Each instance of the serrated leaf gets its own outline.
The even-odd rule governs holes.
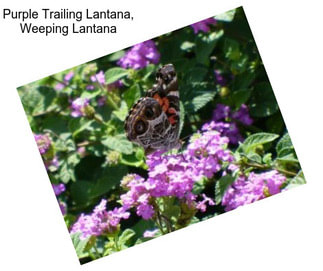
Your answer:
[[[87,256],[88,255],[85,251],[86,246],[89,241],[90,237],[88,237],[83,240],[80,239],[80,237],[81,233],[77,232],[78,233],[71,234],[71,238],[76,252],[78,257],[78,258],[82,258]]]
[[[239,147],[239,149],[242,149],[246,154],[257,147],[257,146],[265,144],[273,141],[279,137],[279,135],[270,133],[257,133],[249,136]]]
[[[276,160],[280,162],[291,163],[299,163],[299,162],[295,154],[293,153],[289,153],[291,154],[284,155],[286,156],[278,157]]]
[[[119,80],[124,77],[126,77],[129,73],[129,71],[125,69],[118,67],[108,69],[105,73],[105,78],[106,84],[110,84],[115,82],[115,81]]]
[[[108,136],[100,142],[104,145],[113,150],[115,150],[125,154],[131,154],[133,151],[133,147],[132,143],[128,140],[124,134],[120,134],[122,135],[112,136]]]
[[[276,148],[276,152],[279,153],[282,149],[287,148],[293,148],[293,147],[290,137],[288,133],[286,133],[277,143]]]
[[[119,237],[118,241],[119,247],[124,247],[135,234],[134,230],[130,229],[125,229]]]
[[[215,95],[216,95],[216,92],[212,91],[204,91],[206,92],[202,92],[202,94],[197,94],[191,101],[187,101],[185,105],[186,111],[189,112],[195,112],[202,108],[203,107],[209,102],[213,100]]]
[[[261,163],[262,162],[262,158],[261,157],[259,154],[253,152],[249,152],[247,155],[247,158],[251,161],[258,163]]]
[[[304,175],[302,170],[300,170],[296,176],[290,180],[288,186],[287,184],[286,189],[290,189],[301,185],[304,184],[306,184],[306,179],[305,181]]]

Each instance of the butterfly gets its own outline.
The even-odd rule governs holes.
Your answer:
[[[173,64],[167,64],[160,68],[156,74],[156,82],[151,89],[147,90],[145,97],[140,98],[131,108],[125,120],[125,130],[127,137],[129,140],[138,144],[144,148],[146,155],[152,153],[157,150],[163,150],[167,151],[174,148],[181,148],[181,143],[179,139],[180,121],[180,113],[179,96],[177,76]]]

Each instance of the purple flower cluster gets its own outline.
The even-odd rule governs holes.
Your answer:
[[[160,54],[157,49],[155,43],[151,40],[149,40],[135,45],[129,50],[126,53],[122,58],[120,58],[117,64],[122,67],[124,68],[128,68],[139,69],[146,67],[150,63],[154,64],[158,63],[160,58]]]
[[[154,214],[154,209],[153,204],[155,198],[164,197],[175,197],[185,202],[191,206],[197,205],[196,208],[204,212],[206,208],[206,202],[210,205],[214,205],[213,201],[204,195],[204,200],[198,203],[195,202],[197,197],[192,192],[193,187],[195,182],[200,180],[203,177],[212,178],[215,174],[221,170],[223,162],[233,162],[233,157],[229,151],[225,149],[229,138],[223,137],[216,131],[207,131],[202,133],[198,133],[192,137],[186,151],[181,154],[174,154],[164,155],[159,151],[155,152],[147,157],[147,164],[149,168],[148,178],[146,180],[137,175],[127,175],[121,185],[129,191],[121,196],[123,206],[127,209],[135,207],[138,215],[146,219],[152,218]]]
[[[196,34],[200,31],[205,32],[209,32],[210,30],[209,24],[210,25],[214,25],[218,22],[215,19],[211,17],[212,18],[205,19],[191,25],[191,26],[193,29],[195,34]]]
[[[202,129],[203,131],[216,130],[220,132],[224,136],[228,137],[231,144],[238,144],[238,142],[242,142],[243,138],[240,133],[237,123],[238,122],[248,126],[254,123],[249,114],[248,107],[244,104],[236,111],[232,112],[230,107],[219,103],[213,112],[213,116],[212,121],[203,125]]]
[[[214,74],[217,85],[218,83],[221,86],[225,86],[227,82],[226,80],[220,71],[221,70],[214,70]]]
[[[251,172],[248,177],[241,175],[233,184],[229,186],[224,195],[222,201],[222,205],[225,206],[225,211],[229,211],[235,209],[240,206],[246,205],[269,196],[279,193],[281,189],[282,184],[286,181],[286,177],[279,173],[275,169],[270,171],[258,174]]]
[[[34,134],[34,137],[38,147],[39,151],[42,156],[46,169],[47,170],[54,171],[58,168],[59,164],[57,156],[52,153],[54,152],[49,150],[53,150],[52,144],[51,140],[47,134]]]
[[[72,227],[70,232],[71,234],[79,232],[81,233],[80,239],[84,239],[90,236],[98,236],[102,235],[106,233],[112,233],[117,230],[121,219],[129,219],[130,213],[125,211],[125,207],[116,208],[107,212],[106,207],[107,201],[103,198],[100,203],[96,206],[91,214],[86,215],[82,213]]]
[[[53,189],[56,197],[57,197],[64,192],[66,188],[65,189],[65,185],[61,183],[62,184],[52,184]],[[58,200],[59,206],[62,213],[64,216],[66,213],[66,203],[60,200]]]
[[[34,134],[34,137],[36,141],[40,154],[43,155],[48,151],[51,145],[51,141],[48,135],[44,134]]]
[[[55,87],[56,90],[62,90],[74,76],[74,72],[72,71],[71,71],[64,76],[64,81],[62,82],[57,83]]]
[[[52,184],[53,189],[56,196],[58,196],[64,192],[65,190],[65,185],[61,183],[59,184]]]
[[[75,117],[85,116],[85,107],[89,105],[90,101],[88,98],[83,98],[79,97],[72,101],[71,106],[72,109],[71,116],[77,118]]]

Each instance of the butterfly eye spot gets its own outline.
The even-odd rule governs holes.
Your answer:
[[[146,130],[146,125],[144,121],[140,120],[139,120],[135,123],[135,127],[134,127],[137,134],[139,134],[139,135],[144,133]]]

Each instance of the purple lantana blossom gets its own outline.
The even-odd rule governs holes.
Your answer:
[[[92,83],[97,83],[108,90],[110,90],[120,88],[124,85],[123,84],[121,80],[118,80],[114,82],[107,85],[106,84],[105,76],[104,71],[103,72],[102,70],[97,73],[91,76],[90,79]],[[92,84],[88,85],[86,87],[87,90],[94,90],[95,88],[96,87]]]
[[[62,90],[74,76],[74,71],[71,71],[67,73],[64,77],[64,78],[63,82],[60,82],[56,84],[55,89],[58,90]]]
[[[270,171],[258,174],[253,172],[250,173],[248,177],[243,175],[239,176],[237,180],[233,184],[229,186],[224,195],[222,201],[222,205],[225,206],[225,211],[229,211],[264,198],[278,193],[281,191],[282,184],[286,181],[286,177],[281,174],[275,170]]]
[[[202,126],[202,130],[205,131],[211,130],[215,130],[221,133],[221,135],[228,137],[231,144],[235,145],[244,140],[239,130],[237,123],[239,122],[247,126],[252,125],[253,121],[249,114],[249,111],[247,106],[243,104],[241,106],[237,111],[232,111],[230,107],[219,103],[215,109],[214,108],[212,120],[210,122],[206,123]]]
[[[225,86],[227,82],[223,75],[222,74],[220,70],[214,70],[214,74],[216,83],[220,85],[221,86]]]
[[[126,209],[135,208],[138,215],[145,219],[149,219],[153,217],[155,213],[153,203],[156,198],[165,197],[175,197],[190,206],[202,211],[206,211],[206,204],[213,205],[213,201],[204,195],[202,202],[195,202],[197,197],[192,191],[195,183],[204,177],[211,178],[222,169],[223,162],[233,162],[233,157],[230,151],[226,149],[228,142],[228,138],[221,136],[219,132],[215,131],[206,131],[195,134],[191,139],[187,149],[181,154],[173,154],[163,155],[163,151],[157,151],[147,156],[148,176],[146,180],[138,175],[134,174],[125,176],[122,182],[122,186],[128,191],[120,197],[123,205]]]
[[[89,105],[90,101],[88,98],[83,98],[79,97],[72,101],[71,106],[72,110],[71,115],[72,117],[76,117],[85,116],[85,107]]]
[[[211,206],[214,206],[215,204],[215,202],[209,197],[208,197],[204,194],[202,194],[203,200],[198,202],[196,206],[196,208],[202,212],[205,212],[207,207],[206,203],[207,204]]]
[[[80,239],[84,239],[90,236],[98,236],[102,235],[106,233],[111,233],[116,231],[120,223],[121,219],[129,219],[130,213],[125,211],[124,207],[117,208],[117,207],[112,210],[107,211],[106,208],[107,200],[102,199],[100,203],[96,206],[91,214],[86,215],[82,213],[72,227],[70,234],[81,232]]]
[[[155,43],[151,40],[149,40],[135,45],[130,49],[126,52],[124,56],[118,60],[117,64],[123,68],[127,68],[140,69],[145,67],[149,64],[156,64],[158,63],[160,58],[160,54],[157,49]]]
[[[90,78],[92,82],[98,82],[100,84],[104,85],[106,81],[105,80],[105,76],[103,71],[102,70],[100,71],[96,74],[91,76]]]
[[[58,196],[65,191],[65,185],[62,183],[58,184],[52,184],[53,189],[56,196]]]
[[[48,135],[44,134],[34,134],[34,137],[36,141],[40,154],[43,155],[48,151],[51,145],[51,141]]]
[[[210,26],[208,25],[215,25],[217,22],[214,18],[210,17],[212,18],[205,19],[191,25],[191,26],[193,29],[195,34],[196,34],[200,31],[205,32],[209,32],[210,30]]]

